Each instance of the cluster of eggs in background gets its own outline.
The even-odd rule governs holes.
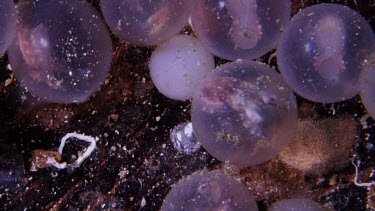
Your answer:
[[[150,75],[156,88],[167,97],[178,100],[192,99],[191,118],[196,137],[209,154],[221,161],[247,166],[263,163],[272,159],[290,142],[297,126],[298,117],[296,100],[292,90],[304,98],[317,102],[330,103],[350,99],[360,92],[369,114],[374,115],[372,109],[373,97],[371,77],[374,67],[375,38],[372,30],[365,19],[351,9],[338,5],[320,5],[307,8],[293,17],[289,24],[291,10],[288,1],[269,2],[265,1],[222,1],[194,1],[194,5],[182,1],[160,1],[151,6],[142,3],[132,4],[127,1],[101,1],[102,15],[112,33],[112,38],[126,41],[138,46],[157,46],[149,57]],[[7,55],[17,81],[42,101],[61,103],[85,102],[104,82],[110,70],[112,47],[110,34],[99,12],[85,1],[62,1],[57,8],[54,1],[25,1],[17,3],[18,17],[15,27],[15,14],[5,14],[8,19],[10,34],[4,36],[4,46],[9,46]],[[229,199],[217,199],[217,204],[200,204],[178,205],[179,192],[187,194],[184,187],[179,191],[173,188],[162,209],[175,210],[167,206],[193,206],[229,209],[231,203],[218,203],[256,193],[246,191],[247,187],[226,175],[218,176],[210,172],[201,185],[193,175],[175,184],[176,188],[190,181],[197,193],[210,197],[222,197],[214,194],[219,187],[227,190]],[[281,74],[265,64],[249,60],[255,59],[276,48],[279,38],[281,39],[277,52],[278,63]],[[185,26],[189,13],[194,34],[174,36]],[[293,200],[277,206],[307,206],[317,206],[314,202]],[[244,207],[258,209],[252,196]],[[221,58],[219,63],[226,63],[215,68],[214,57],[210,52]],[[302,66],[307,68],[307,72],[297,75]],[[109,119],[116,122],[119,117],[114,114]],[[183,73],[176,73],[175,69],[184,69]],[[142,197],[140,207],[146,206]],[[221,59],[242,60],[227,62]],[[11,36],[15,36],[12,43],[8,41]],[[145,18],[142,14],[154,14]],[[250,15],[243,11],[254,11]],[[116,63],[112,61],[112,68],[116,67]],[[143,68],[148,69],[147,61]]]

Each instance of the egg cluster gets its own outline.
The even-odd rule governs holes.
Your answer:
[[[139,46],[157,46],[150,59],[150,74],[157,89],[167,97],[177,100],[192,99],[191,118],[196,138],[210,154],[220,160],[242,166],[248,166],[263,163],[275,157],[291,140],[297,126],[297,110],[294,93],[315,102],[330,103],[342,101],[361,93],[364,104],[370,114],[375,118],[375,99],[373,78],[375,69],[375,36],[367,21],[360,15],[347,7],[336,4],[321,4],[309,7],[301,11],[290,20],[290,1],[252,0],[192,0],[163,0],[149,1],[101,0],[101,7],[104,18],[84,0],[20,0],[14,9],[13,0],[3,0],[0,4],[1,20],[0,39],[0,52],[8,51],[8,57],[16,77],[23,86],[42,99],[50,102],[65,103],[77,103],[86,101],[100,86],[109,72],[112,55],[112,46],[107,24],[111,31],[121,39]],[[197,207],[211,209],[257,209],[255,201],[243,186],[234,179],[216,172],[211,172],[204,175],[194,175],[178,183],[166,198],[162,210],[189,210]],[[277,47],[279,73],[266,65],[250,60],[258,58]],[[177,35],[186,24],[189,14],[194,35]],[[214,56],[232,61],[215,68]],[[301,202],[297,200],[278,204],[277,206],[292,207]],[[315,203],[302,200],[302,206],[319,207]]]

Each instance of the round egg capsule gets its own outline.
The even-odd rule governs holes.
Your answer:
[[[306,8],[293,17],[289,25],[282,34],[277,52],[278,63],[281,73],[287,82],[294,91],[303,97],[315,102],[330,103],[341,101],[351,98],[359,93],[359,77],[360,73],[363,68],[363,62],[369,54],[375,50],[375,39],[372,31],[366,20],[360,15],[350,8],[337,4],[320,4]]]
[[[289,210],[298,211],[328,211],[329,209],[324,207],[318,203],[314,201],[307,199],[285,199],[274,203],[269,209],[269,211],[291,211]]]
[[[123,40],[137,45],[146,46],[150,46],[157,45],[165,41],[178,34],[178,33],[186,24],[190,12],[191,2],[187,0],[154,0],[150,1],[136,0],[101,0],[100,2],[102,12],[106,22],[112,31]]]
[[[291,8],[289,0],[277,0],[279,1],[268,0],[194,0],[191,18],[194,32],[204,45],[214,54],[219,57],[230,60],[243,59],[254,59],[263,55],[276,47],[278,41],[283,27],[285,27],[289,21]]]
[[[188,211],[193,210],[220,210],[257,211],[258,209],[256,202],[246,187],[235,179],[222,174],[218,169],[212,172],[199,174],[195,173],[181,180],[176,184],[173,187],[165,199],[162,206],[161,211],[167,211],[184,210]]]
[[[171,99],[180,100],[184,100],[192,98],[195,88],[208,72],[214,69],[214,56],[203,46],[199,40],[191,36],[183,35],[178,35],[157,47],[152,53],[149,64],[151,77],[155,85],[160,92]]]
[[[228,161],[243,166],[249,166],[265,162],[277,156],[281,149],[289,143],[296,128],[297,122],[297,112],[295,99],[293,93],[286,85],[280,74],[263,64],[255,62],[246,61],[238,61],[225,64],[216,68],[215,72],[208,74],[196,90],[194,94],[191,113],[194,132],[204,148],[213,156],[223,161]]]
[[[60,1],[40,0],[22,0],[17,4],[18,18],[16,29],[16,37],[13,42],[8,51],[9,60],[18,81],[33,93],[44,100],[52,102],[62,103],[83,102],[97,89],[104,80],[109,70],[112,56],[112,45],[109,33],[98,12],[84,0],[64,0]]]
[[[15,8],[13,0],[1,0],[0,5],[0,54],[3,54],[11,42],[13,38],[15,33],[16,19]]]

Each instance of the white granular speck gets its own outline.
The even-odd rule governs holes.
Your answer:
[[[202,145],[198,142],[193,130],[193,127],[191,122],[184,122],[172,128],[170,137],[173,143],[175,149],[179,152],[185,154],[189,154],[197,151],[201,146]]]

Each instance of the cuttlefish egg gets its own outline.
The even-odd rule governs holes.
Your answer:
[[[359,76],[363,68],[363,63],[375,49],[375,38],[371,28],[368,23],[363,17],[353,10],[345,6],[337,4],[320,4],[306,8],[293,17],[289,25],[282,34],[277,51],[277,55],[279,68],[283,76],[288,84],[295,92],[303,97],[316,102],[329,103],[337,102],[351,98],[359,93]]]
[[[264,64],[247,61],[236,61],[217,67],[215,71],[207,75],[201,82],[195,91],[193,98],[191,114],[193,128],[198,140],[207,151],[213,156],[220,160],[236,164],[242,166],[247,166],[254,165],[265,162],[275,157],[291,140],[297,125],[297,114],[295,98],[292,92],[287,86],[280,74]]]
[[[165,41],[178,34],[178,33],[186,24],[190,13],[191,3],[189,0],[154,0],[150,1],[138,0],[101,0],[101,10],[106,22],[112,31],[123,40],[141,46],[150,46],[157,45]]]
[[[176,184],[173,187],[165,199],[161,208],[161,211],[177,211],[206,210],[227,210],[250,211],[257,211],[258,209],[256,201],[248,190],[247,187],[234,178],[225,175],[219,170],[208,172],[197,172],[181,180]]]
[[[191,14],[192,26],[196,35],[209,50],[214,54],[219,57],[230,60],[243,59],[255,59],[265,54],[276,47],[278,41],[282,30],[289,22],[291,8],[289,0],[280,0],[278,1],[268,0],[192,0],[193,8]]]
[[[153,81],[158,90],[167,97],[177,100],[184,100],[192,98],[195,89],[207,73],[215,68],[214,57],[202,44],[198,39],[192,36],[182,35],[178,35],[157,47],[153,52],[151,56],[149,65],[150,69],[150,74]]]
[[[87,1],[81,0],[64,0],[60,1],[40,0],[21,0],[16,7],[18,13],[16,31],[16,36],[8,51],[9,60],[14,72],[15,76],[21,84],[37,96],[47,101],[61,103],[66,103],[81,102],[87,100],[92,93],[97,90],[106,77],[110,67],[112,52],[112,45],[109,33],[99,14]]]

